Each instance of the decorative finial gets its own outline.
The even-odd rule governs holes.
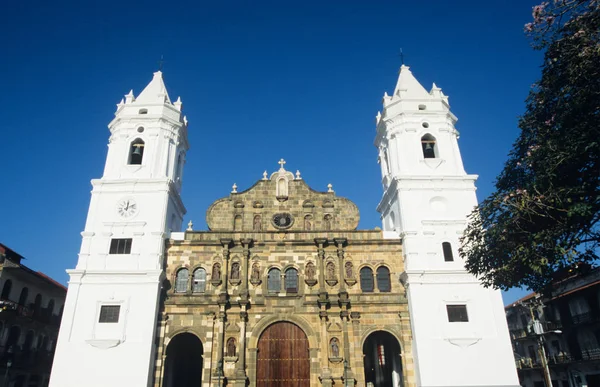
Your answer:
[[[302,179],[300,173],[299,169],[298,171],[297,169],[295,176],[296,174],[296,179],[299,180],[301,180]]]
[[[187,231],[193,231],[193,222],[190,220],[188,224],[188,226],[186,230]]]
[[[327,186],[328,190],[327,192],[333,193],[334,192],[332,188],[333,187],[331,183],[330,182]]]
[[[280,170],[284,170],[284,166],[286,163],[284,159],[283,158],[277,163],[280,164]]]
[[[232,189],[231,193],[237,193],[237,188],[238,188],[236,184],[234,183],[232,187]]]
[[[125,103],[127,104],[131,103],[135,101],[135,96],[134,98],[133,90],[129,90],[131,91],[126,95],[125,96]]]
[[[267,172],[266,169],[263,173],[263,177],[262,180],[268,180],[267,176]]]

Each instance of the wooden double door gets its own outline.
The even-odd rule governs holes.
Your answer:
[[[258,342],[257,365],[257,387],[310,387],[310,363],[308,339],[302,329],[293,323],[285,322],[279,322],[271,325],[263,332]]]

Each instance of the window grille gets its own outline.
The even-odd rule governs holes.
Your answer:
[[[360,276],[361,290],[364,292],[373,292],[374,286],[373,273],[371,269],[367,267],[365,267],[360,270]]]
[[[449,322],[469,322],[468,317],[466,305],[447,305],[447,310],[448,318]]]
[[[206,281],[207,277],[206,270],[202,268],[199,268],[194,271],[194,278],[193,287],[192,291],[195,293],[204,293],[206,290]]]
[[[99,323],[118,323],[120,310],[120,305],[103,305],[101,307],[99,319]]]
[[[281,273],[279,269],[274,268],[269,271],[268,276],[267,286],[269,292],[279,292],[281,289]]]
[[[298,290],[298,274],[296,269],[292,268],[286,270],[285,275],[285,284],[286,292],[291,293],[296,293]]]
[[[110,247],[109,254],[130,254],[131,252],[132,238],[121,238],[117,239],[111,239],[111,243]]]
[[[389,269],[386,267],[382,266],[377,269],[377,284],[379,291],[384,292],[390,292],[391,290],[390,275]]]
[[[178,271],[176,275],[176,279],[175,292],[178,293],[184,293],[187,291],[187,287],[189,276],[189,272],[187,269],[183,268]]]

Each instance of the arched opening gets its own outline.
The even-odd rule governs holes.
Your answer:
[[[38,293],[35,298],[33,308],[33,313],[34,317],[39,317],[41,312],[42,297],[41,294]]]
[[[377,278],[377,286],[380,292],[390,292],[391,290],[390,273],[388,268],[384,266],[379,266],[381,267],[377,268],[376,274]]]
[[[448,262],[454,261],[453,256],[452,248],[450,243],[448,242],[443,242],[442,244],[444,259],[447,263]]]
[[[399,387],[403,385],[403,378],[400,346],[396,338],[390,333],[383,331],[376,331],[369,335],[365,341],[363,347],[363,353],[365,376],[365,382],[367,386],[380,387]]]
[[[190,333],[182,333],[175,336],[169,343],[166,350],[165,368],[163,381],[164,381],[163,387],[197,387],[202,385],[203,355],[203,347],[201,341],[194,335]]]
[[[17,349],[16,346],[19,340],[21,334],[21,330],[19,326],[18,326],[13,325],[9,330],[9,331],[6,343],[5,348],[8,349],[12,346],[14,351],[18,350]]]
[[[206,283],[207,275],[206,270],[202,268],[199,268],[194,271],[194,278],[193,287],[192,291],[195,293],[204,293],[206,290]]]
[[[0,299],[5,300],[9,300],[10,293],[11,293],[12,286],[12,282],[9,278],[8,280],[6,280],[3,287],[2,292],[0,295]]]
[[[430,134],[425,134],[421,139],[422,150],[423,152],[423,156],[425,159],[432,158],[437,158],[438,156],[436,141],[436,139]]]
[[[34,332],[33,330],[29,330],[27,333],[23,346],[23,351],[28,352],[32,349],[33,342],[34,338]]]
[[[128,164],[133,165],[141,165],[142,163],[143,156],[145,144],[143,140],[138,138],[131,143],[129,156],[129,160]]]
[[[184,268],[183,268],[179,270],[178,270],[176,275],[176,279],[175,292],[178,293],[185,293],[187,290],[187,286],[189,277],[189,273],[188,269]]]
[[[19,305],[24,306],[26,306],[28,295],[28,288],[26,287],[24,287],[21,291],[19,298]]]
[[[282,321],[273,324],[266,328],[261,335],[258,342],[256,387],[310,387],[310,367],[309,344],[307,337],[303,330],[293,323]]]

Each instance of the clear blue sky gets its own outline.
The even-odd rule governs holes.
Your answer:
[[[137,95],[150,80],[161,55],[165,57],[164,72],[171,99],[181,95],[190,124],[190,150],[185,168],[183,198],[196,229],[205,229],[204,214],[211,202],[228,194],[234,182],[244,190],[261,177],[264,170],[275,171],[279,158],[286,158],[289,170],[299,169],[312,188],[324,190],[330,182],[338,194],[354,200],[361,211],[360,229],[381,226],[376,206],[381,196],[380,173],[373,141],[375,134],[374,118],[384,91],[393,92],[400,64],[399,49],[403,48],[406,63],[428,90],[434,81],[450,98],[451,109],[459,118],[460,144],[467,172],[479,174],[478,195],[480,199],[489,194],[518,130],[516,124],[531,84],[540,76],[541,53],[533,51],[523,33],[523,25],[530,20],[533,1],[237,1],[224,2],[182,1],[35,1],[31,2],[7,1],[0,14],[0,82],[2,177],[0,241],[27,257],[26,264],[66,283],[65,269],[75,267],[90,197],[90,179],[101,177],[109,132],[107,126],[121,97],[132,88]],[[524,291],[514,291],[505,296],[505,303],[515,300]]]

